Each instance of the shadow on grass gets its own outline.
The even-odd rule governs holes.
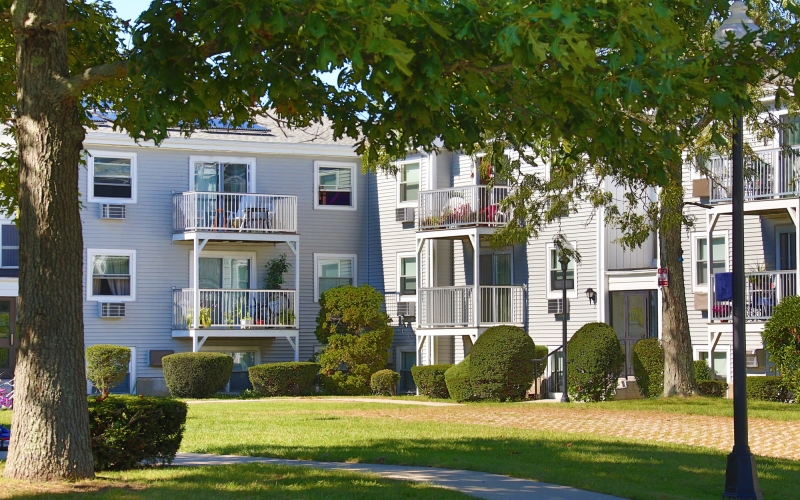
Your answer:
[[[277,466],[262,464],[242,464],[244,465],[182,468],[172,467],[114,473],[101,473],[96,480],[71,483],[32,484],[27,482],[4,480],[2,498],[46,499],[57,498],[84,498],[89,493],[93,499],[110,499],[203,500],[269,498],[291,500],[320,499],[331,500],[374,499],[400,500],[411,499],[434,500],[465,500],[471,498],[463,494],[423,484],[416,484],[387,480],[365,475],[334,471],[324,471],[302,467]]]
[[[263,444],[196,446],[186,450],[203,453],[260,456],[340,462],[348,461],[410,465],[420,465],[490,472],[564,485],[635,499],[655,499],[720,498],[724,487],[726,454],[715,450],[675,445],[626,443],[618,441],[583,439],[524,439],[509,437],[476,439],[446,439],[436,440],[414,439],[372,439],[366,446],[286,446]],[[800,482],[800,462],[758,457],[757,464],[765,498],[795,500]]]

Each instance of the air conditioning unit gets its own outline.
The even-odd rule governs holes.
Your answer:
[[[564,310],[562,299],[548,299],[548,305],[547,314],[563,314]],[[567,299],[566,306],[566,311],[569,315],[569,299]]]
[[[99,303],[99,316],[102,318],[121,318],[125,317],[125,303]]]
[[[747,354],[746,357],[746,367],[749,368],[758,368],[759,364],[758,363],[758,356],[755,354]]]
[[[403,302],[397,302],[397,312],[398,316],[403,316],[405,321],[414,321],[416,316],[416,302],[410,301]]]
[[[126,205],[118,204],[102,204],[101,215],[101,219],[109,219],[120,220],[126,218]]]
[[[396,221],[404,223],[413,223],[415,218],[415,209],[412,207],[406,207],[402,208],[396,208]]]

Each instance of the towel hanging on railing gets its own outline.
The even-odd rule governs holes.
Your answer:
[[[714,273],[715,283],[715,300],[720,301],[725,301],[732,300],[733,296],[733,291],[732,272],[727,272],[723,273]]]

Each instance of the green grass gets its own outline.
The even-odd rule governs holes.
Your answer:
[[[648,410],[672,413],[690,414],[729,417],[733,417],[733,399],[701,397],[692,397],[690,398],[654,398],[606,402],[588,405],[574,405],[588,409],[631,410]],[[785,421],[791,421],[800,420],[800,404],[793,404],[759,401],[748,401],[748,417]]]
[[[423,465],[491,472],[554,483],[636,499],[654,499],[719,498],[724,487],[725,453],[710,449],[577,434],[568,434],[488,426],[384,418],[372,415],[368,418],[336,415],[337,410],[379,410],[383,405],[358,403],[318,403],[282,401],[265,403],[246,402],[222,405],[191,405],[182,450],[203,453],[252,455],[331,461],[382,462],[394,464]],[[795,500],[800,479],[800,462],[758,457],[758,470],[765,498]],[[391,405],[393,410],[414,411],[419,407]]]
[[[464,494],[426,484],[387,480],[371,475],[337,471],[325,471],[303,467],[281,466],[262,464],[243,464],[230,466],[188,467],[100,473],[96,480],[73,483],[56,483],[34,484],[4,479],[0,498],[50,499],[57,498],[85,498],[89,493],[93,499],[124,499],[203,500],[267,498],[284,500],[319,499],[331,500],[374,499],[402,500],[407,499],[440,500],[459,500],[471,498]]]

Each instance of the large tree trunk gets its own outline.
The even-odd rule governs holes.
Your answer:
[[[662,341],[665,359],[664,368],[664,396],[668,397],[677,395],[686,396],[696,393],[696,385],[694,377],[692,347],[688,319],[683,263],[681,257],[681,252],[683,216],[682,211],[684,194],[682,184],[681,165],[670,167],[672,181],[660,192],[660,222],[659,233],[661,266],[669,270],[669,285],[663,288],[662,301]]]
[[[84,357],[82,302],[82,233],[78,201],[78,167],[84,132],[80,123],[78,102],[55,91],[57,77],[68,77],[67,39],[64,27],[66,6],[63,0],[16,0],[12,12],[17,45],[18,89],[17,134],[20,168],[19,214],[20,250],[18,349],[11,445],[5,470],[6,477],[34,480],[80,479],[93,476],[93,461],[90,447]]]

